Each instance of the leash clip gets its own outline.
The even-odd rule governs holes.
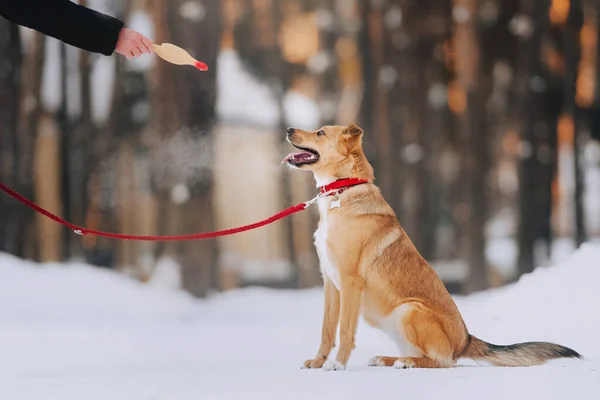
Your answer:
[[[326,192],[324,192],[320,193],[312,199],[308,201],[304,202],[305,207],[303,208],[305,209],[309,207],[317,201],[322,198],[323,198],[337,194],[339,194],[342,192],[338,189],[333,189]]]
[[[319,194],[312,199],[308,201],[304,202],[304,209],[306,209],[316,202],[317,201],[322,197],[322,194]]]

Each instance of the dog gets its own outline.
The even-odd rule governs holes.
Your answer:
[[[300,151],[286,156],[283,161],[293,168],[313,172],[318,186],[323,188],[337,181],[352,178],[365,183],[349,187],[333,196],[321,196],[318,201],[320,220],[314,237],[324,283],[324,311],[320,344],[315,358],[304,361],[303,368],[322,368],[326,370],[344,370],[355,346],[355,335],[360,314],[368,324],[387,333],[398,346],[402,357],[378,356],[372,358],[368,365],[401,368],[446,368],[455,366],[458,358],[465,358],[484,361],[496,366],[534,366],[556,358],[581,358],[580,354],[570,348],[546,342],[532,342],[501,346],[491,344],[470,335],[455,302],[436,273],[420,254],[401,226],[393,210],[384,199],[374,181],[374,171],[362,149],[363,129],[354,123],[348,126],[326,126],[316,131],[307,131],[293,128],[287,128],[287,141]],[[339,324],[340,344],[335,360],[328,359],[335,342]]]

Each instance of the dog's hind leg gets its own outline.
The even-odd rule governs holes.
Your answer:
[[[400,357],[394,362],[393,367],[398,369],[417,368],[450,368],[455,365],[455,361],[451,360],[447,361],[443,360],[437,360],[423,357],[419,358],[407,357]]]
[[[395,361],[394,367],[399,368],[444,368],[453,367],[456,361],[453,355],[454,349],[438,318],[429,310],[420,305],[416,305],[400,322],[400,329],[403,329],[406,340],[423,353],[423,357],[409,357],[401,358]]]
[[[385,367],[389,367],[394,366],[395,362],[398,360],[402,358],[402,357],[380,356],[375,356],[370,359],[368,365],[370,366]]]
[[[455,366],[454,352],[450,341],[437,318],[420,304],[403,304],[389,317],[394,318],[393,328],[388,331],[400,347],[401,354],[405,357],[392,357],[380,356],[374,357],[369,361],[369,366],[385,366],[399,368],[446,368]]]
[[[454,361],[447,362],[421,357],[401,357],[379,356],[369,359],[369,366],[393,367],[401,369],[406,368],[446,368],[454,366]]]

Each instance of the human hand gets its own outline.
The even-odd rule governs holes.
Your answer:
[[[116,52],[124,56],[129,60],[135,57],[139,57],[143,54],[153,53],[153,43],[143,35],[133,30],[124,27],[120,32],[115,51]]]

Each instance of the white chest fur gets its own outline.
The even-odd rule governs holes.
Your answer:
[[[323,275],[327,276],[332,281],[336,288],[340,289],[340,274],[329,252],[327,243],[329,232],[328,218],[327,216],[330,206],[331,198],[321,198],[318,203],[321,219],[320,225],[314,235],[315,244],[320,262],[320,267]]]

